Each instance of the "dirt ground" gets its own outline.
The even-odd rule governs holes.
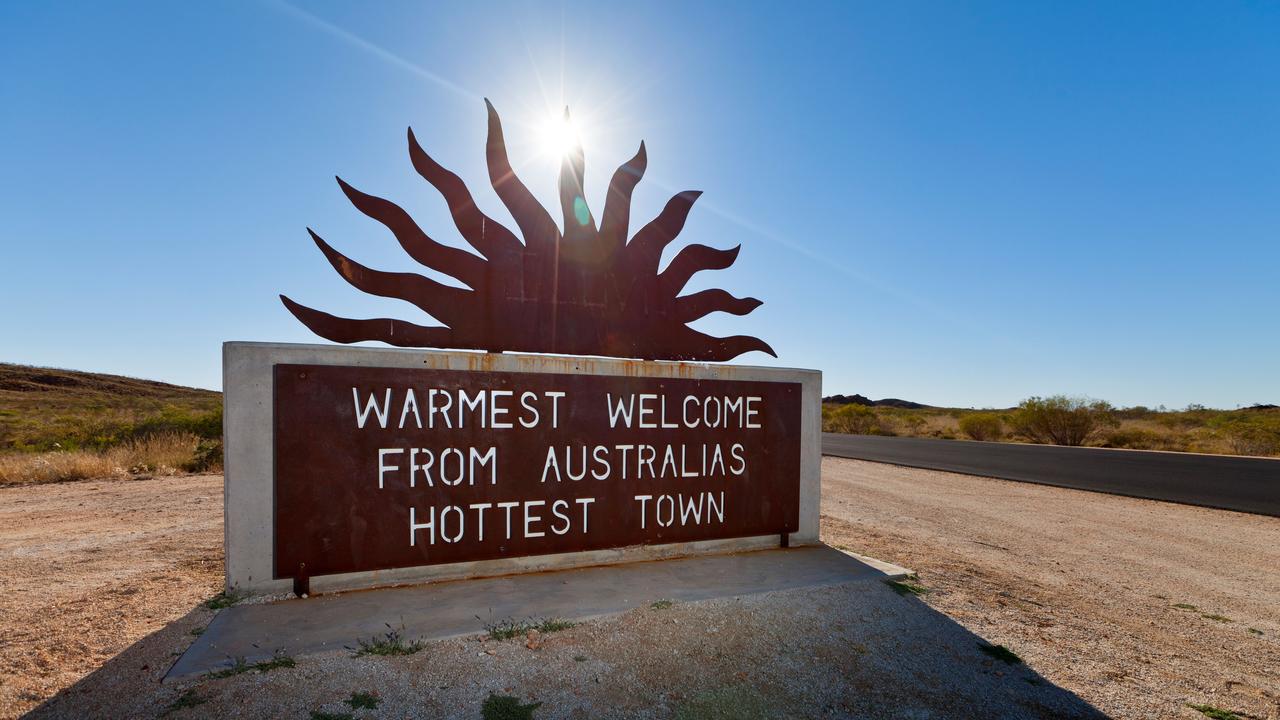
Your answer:
[[[1123,718],[1202,717],[1185,704],[1211,704],[1261,719],[1280,716],[1280,519],[847,460],[825,459],[822,533],[826,542],[913,568],[930,592],[921,599],[899,597],[877,582],[639,610],[548,635],[534,651],[521,641],[441,640],[406,658],[350,658],[343,654],[298,659],[297,668],[162,686],[158,679],[214,614],[200,604],[219,589],[221,570],[221,478],[216,476],[84,482],[0,489],[0,717],[142,717],[257,717],[308,717],[312,711],[352,712],[340,699],[357,690],[379,693],[381,709],[355,711],[356,717],[478,717],[478,705],[491,690],[543,702],[534,717],[610,716],[645,717],[1090,717],[1102,713]],[[1027,664],[1010,666],[975,651],[983,640],[1012,648]],[[188,691],[192,709],[172,707]]]
[[[222,477],[208,475],[131,480],[103,480],[0,488],[0,717],[15,717],[72,684],[142,638],[180,619],[220,589],[222,568]]]
[[[1211,705],[1261,718],[1280,718],[1280,519],[1254,515],[828,457],[823,464],[823,540],[917,570],[922,584],[933,589],[925,601],[977,634],[1011,648],[1047,678],[1115,717],[1200,717],[1185,704]]]

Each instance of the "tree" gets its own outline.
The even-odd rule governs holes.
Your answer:
[[[1062,394],[1045,398],[1035,397],[1024,400],[1014,413],[1013,424],[1016,431],[1034,442],[1073,446],[1083,445],[1104,427],[1113,427],[1118,424],[1113,415],[1114,409],[1108,402],[1080,397],[1069,397]]]

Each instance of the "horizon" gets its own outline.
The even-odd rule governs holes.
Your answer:
[[[829,399],[837,397],[861,397],[874,404],[889,402],[907,402],[916,404],[926,409],[949,410],[1008,410],[1017,409],[1019,402],[1006,406],[949,406],[933,404],[916,399],[893,396],[874,398],[858,392],[829,392],[824,391],[822,398],[824,403]],[[220,389],[197,386],[181,385],[158,379],[64,367],[29,365],[0,360],[0,366],[23,367],[38,370],[45,370],[114,377],[143,382],[153,382],[181,388],[221,393]],[[1140,408],[1157,412],[1178,412],[1197,409],[1197,403],[1181,408],[1171,407],[1161,404],[1154,406],[1132,406],[1114,405],[1116,410],[1130,410]],[[1200,409],[1223,411],[1275,408],[1277,404],[1261,402],[1227,408],[1200,405]],[[1071,396],[1091,400],[1107,400],[1088,396]],[[1033,397],[1048,397],[1047,393]]]
[[[568,105],[585,144],[587,203],[599,212],[608,176],[645,141],[650,168],[634,193],[633,232],[679,190],[705,191],[663,262],[689,242],[743,249],[732,269],[696,276],[688,291],[717,287],[765,301],[751,316],[712,315],[693,326],[716,335],[756,335],[773,345],[780,358],[750,352],[733,363],[823,370],[825,395],[858,394],[952,407],[1011,407],[1030,395],[1081,395],[1123,406],[1233,408],[1280,402],[1280,334],[1267,332],[1279,307],[1280,113],[1279,7],[1053,6],[847,6],[698,8],[631,8],[511,3],[504,12],[404,4],[352,9],[335,3],[251,2],[215,7],[0,7],[0,58],[13,70],[0,87],[0,121],[11,169],[0,182],[0,224],[10,276],[1,287],[3,362],[118,375],[219,390],[224,340],[321,343],[280,304],[277,293],[347,317],[413,317],[402,302],[364,296],[337,278],[305,234],[308,226],[353,259],[384,270],[415,270],[385,229],[349,205],[332,178],[401,204],[435,240],[463,247],[443,203],[411,168],[403,137],[410,126],[425,150],[468,183],[481,210],[514,227],[488,183],[483,161],[486,96],[502,116],[518,173],[544,205],[554,208],[557,159],[546,153],[546,122]]]

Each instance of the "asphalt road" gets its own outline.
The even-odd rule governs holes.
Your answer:
[[[1211,507],[1280,517],[1280,460],[1198,454],[1104,449],[823,433],[822,454],[901,465]]]

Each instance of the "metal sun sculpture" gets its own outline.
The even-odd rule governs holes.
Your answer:
[[[599,227],[585,201],[583,189],[584,154],[578,142],[563,157],[559,180],[564,231],[515,174],[508,159],[500,119],[488,100],[487,164],[492,186],[515,220],[524,241],[479,210],[463,180],[431,159],[408,130],[409,155],[417,172],[443,195],[459,233],[480,255],[438,243],[423,232],[405,210],[390,201],[357,191],[338,177],[339,186],[357,209],[388,227],[410,257],[425,266],[457,279],[468,288],[451,287],[419,274],[376,271],[345,257],[308,228],[312,238],[341,276],[360,291],[410,302],[445,326],[424,326],[397,319],[346,319],[305,307],[282,295],[283,304],[305,325],[323,338],[342,343],[375,340],[398,346],[599,355],[648,359],[725,361],[755,349],[777,356],[766,342],[751,336],[712,337],[686,325],[717,310],[743,316],[762,304],[755,298],[737,298],[720,288],[679,295],[693,275],[702,270],[727,269],[736,259],[740,246],[725,251],[696,243],[682,249],[662,272],[658,272],[663,249],[677,237],[700,191],[684,191],[671,198],[659,215],[628,239],[631,196],[648,163],[643,141],[636,155],[613,174]]]

